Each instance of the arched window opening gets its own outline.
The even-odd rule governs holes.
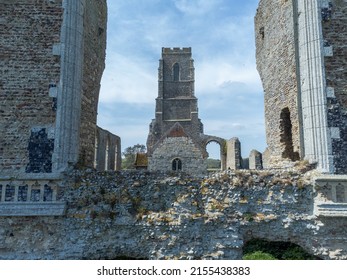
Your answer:
[[[179,81],[179,73],[180,69],[179,68],[179,64],[177,63],[175,63],[173,67],[173,80],[175,81]]]
[[[209,156],[208,155],[207,162],[207,167],[209,171],[214,171],[221,170],[221,147],[219,143],[212,141],[213,142],[209,142],[206,147],[206,150]]]
[[[280,141],[282,145],[283,149],[282,156],[283,158],[287,158],[293,161],[298,160],[299,156],[298,152],[294,152],[292,136],[292,125],[290,116],[290,112],[288,106],[281,111],[280,118]]]
[[[182,162],[179,158],[175,158],[172,162],[172,170],[174,171],[178,171],[182,170]]]

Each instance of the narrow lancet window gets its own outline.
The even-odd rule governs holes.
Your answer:
[[[175,158],[172,163],[172,170],[174,171],[178,171],[182,170],[182,162],[179,158]]]
[[[179,64],[177,63],[175,63],[173,67],[173,80],[175,81],[179,81],[179,69],[180,71],[179,67]]]

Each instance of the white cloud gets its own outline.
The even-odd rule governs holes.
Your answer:
[[[181,12],[190,15],[203,15],[214,9],[217,5],[218,6],[220,1],[216,0],[212,1],[208,0],[197,0],[193,1],[189,0],[178,0],[174,1],[176,8]]]
[[[147,61],[137,59],[133,57],[126,57],[111,51],[108,55],[108,62],[102,79],[101,86],[100,103],[116,102],[143,103],[152,103],[157,94],[157,77],[155,69],[152,64]]]
[[[144,1],[132,0],[108,0],[109,10],[108,43],[105,74],[102,79],[98,120],[99,125],[122,137],[122,149],[138,143],[145,144],[148,132],[148,125],[154,116],[155,100],[158,94],[157,69],[162,47],[192,47],[195,64],[195,90],[199,103],[200,115],[205,128],[205,133],[222,137],[228,139],[234,136],[239,137],[247,154],[250,147],[261,150],[264,145],[263,100],[261,83],[255,67],[255,52],[253,30],[253,18],[258,0],[241,1],[237,0],[148,0]]]

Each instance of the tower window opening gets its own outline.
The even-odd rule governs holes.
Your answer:
[[[172,162],[172,170],[174,171],[178,171],[182,170],[182,162],[179,158],[175,158]]]
[[[175,63],[173,67],[173,80],[175,81],[179,81],[179,73],[180,69],[179,68],[179,64],[177,63]]]
[[[294,152],[292,136],[292,125],[290,116],[290,112],[288,106],[281,111],[280,118],[280,141],[282,145],[283,150],[282,154],[282,158],[288,158],[293,161],[298,160],[299,156],[298,152]]]

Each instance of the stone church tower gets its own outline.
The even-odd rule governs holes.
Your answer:
[[[203,133],[203,125],[198,117],[198,112],[197,99],[194,94],[194,62],[192,58],[191,48],[163,48],[158,71],[158,96],[156,100],[155,118],[150,125],[150,130],[147,142],[148,158],[148,166],[149,170],[173,171],[181,171],[193,173],[204,173],[207,168],[205,161],[208,155],[206,151],[206,137]]]

